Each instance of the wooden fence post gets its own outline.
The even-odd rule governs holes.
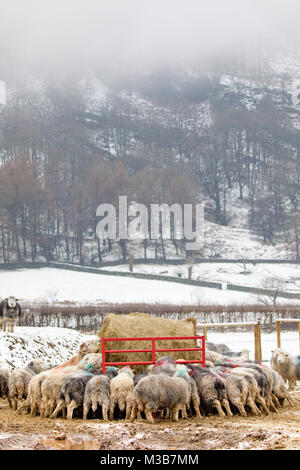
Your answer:
[[[256,325],[255,326],[254,332],[255,350],[255,360],[256,360],[260,362],[262,361],[262,357],[261,338],[261,332],[260,321],[258,320]]]
[[[206,342],[207,340],[207,328],[203,327],[203,332],[205,339]],[[205,323],[207,322],[202,322]]]
[[[276,324],[277,338],[277,347],[279,348],[281,347],[281,343],[280,328],[280,320],[276,320]]]

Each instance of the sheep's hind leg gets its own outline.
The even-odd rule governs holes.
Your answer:
[[[230,407],[228,400],[225,397],[222,401],[222,407],[223,405],[226,411],[226,413],[228,417],[232,417],[233,415],[233,414]]]
[[[133,421],[137,418],[138,407],[137,403],[135,403],[132,409],[131,413],[130,420]]]
[[[60,400],[57,405],[55,409],[51,415],[51,418],[56,418],[60,410],[61,410],[65,407],[65,403],[64,400]]]
[[[73,418],[73,414],[74,410],[75,409],[77,408],[77,404],[76,404],[75,400],[72,400],[68,406],[67,409],[67,419],[69,420]]]
[[[220,402],[218,400],[214,400],[213,407],[215,407],[217,410],[218,414],[220,417],[224,417],[226,416],[223,410],[222,409]]]

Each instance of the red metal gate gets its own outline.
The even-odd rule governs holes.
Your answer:
[[[202,356],[201,360],[178,360],[174,362],[179,364],[194,363],[202,363],[202,366],[205,367],[205,336],[192,336],[188,337],[184,337],[154,337],[132,338],[102,338],[102,371],[104,375],[106,366],[111,365],[117,366],[118,365],[148,365],[155,364],[156,360],[156,353],[159,352],[186,351],[202,351]],[[152,352],[152,361],[136,362],[106,362],[105,357],[105,353],[135,353],[138,352]],[[108,341],[152,341],[152,349],[124,350],[105,350],[105,343]],[[156,347],[156,341],[163,340],[194,340],[197,339],[201,340],[201,347],[188,348],[158,349]]]

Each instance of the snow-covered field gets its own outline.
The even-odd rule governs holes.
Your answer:
[[[0,368],[4,367],[11,370],[15,368],[24,367],[31,359],[42,358],[47,363],[52,366],[60,364],[70,359],[78,350],[81,343],[87,339],[94,339],[93,335],[84,335],[74,330],[64,328],[42,327],[44,328],[32,327],[16,327],[14,333],[9,333],[0,331]]]
[[[279,283],[285,291],[289,292],[300,293],[300,264],[254,264],[248,263],[244,265],[243,263],[202,263],[193,265],[192,279],[197,280],[220,282],[225,282],[239,285],[262,288],[275,289]],[[136,264],[134,267],[134,272],[146,274],[151,274],[171,276],[187,278],[189,265],[151,264],[152,265],[142,264]],[[107,267],[104,269],[114,271],[129,272],[129,265],[120,265],[118,266]]]
[[[207,337],[207,341],[219,344],[225,344],[233,351],[237,352],[247,348],[250,351],[249,358],[254,361],[254,332],[230,332],[226,333],[212,332],[208,331]],[[300,351],[300,344],[298,332],[285,331],[281,331],[281,347],[293,355],[298,355]],[[272,354],[272,350],[277,347],[276,333],[275,331],[271,333],[261,333],[262,345],[262,358],[264,362],[269,362]]]
[[[115,276],[86,273],[50,268],[43,268],[39,269],[22,269],[14,271],[0,271],[0,296],[16,295],[21,301],[56,302],[70,301],[78,303],[134,303],[138,302],[147,303],[167,303],[176,305],[183,304],[220,304],[224,305],[249,303],[256,304],[259,300],[257,295],[253,294],[202,287],[198,287],[171,282],[121,277]],[[280,299],[280,303],[296,303],[287,299]],[[165,271],[160,264],[159,271]],[[172,267],[172,269],[184,269],[181,267]],[[210,269],[214,270],[214,265],[210,265]],[[225,266],[229,270],[231,265]],[[150,265],[146,269],[153,269]],[[113,271],[119,269],[114,267]]]

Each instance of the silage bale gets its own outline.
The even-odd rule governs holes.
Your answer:
[[[196,322],[195,318],[190,318],[183,320],[175,320],[152,316],[144,313],[137,312],[126,315],[120,315],[111,313],[107,315],[98,334],[100,338],[124,338],[147,337],[168,337],[191,336],[196,336]],[[104,355],[107,362],[133,362],[152,361],[152,353],[113,353]],[[106,349],[116,350],[133,349],[152,349],[152,341],[107,341],[105,345]],[[197,347],[197,340],[160,340],[156,342],[156,349],[169,348],[192,348]],[[170,355],[174,359],[197,360],[201,359],[201,352],[197,351],[180,351],[176,352],[156,352],[156,359],[162,356]],[[142,370],[147,366],[139,366],[135,365],[134,369],[138,371]]]

